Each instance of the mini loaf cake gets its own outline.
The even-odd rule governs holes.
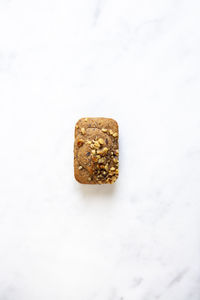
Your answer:
[[[111,184],[115,182],[118,176],[119,171],[118,170],[119,164],[118,155],[119,157],[118,142],[118,125],[116,121],[112,119],[108,118],[82,118],[76,123],[75,130],[74,157],[74,174],[77,181],[83,184]]]

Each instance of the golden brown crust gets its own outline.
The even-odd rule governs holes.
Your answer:
[[[118,153],[118,125],[116,121],[112,119],[108,118],[82,118],[76,123],[75,130],[74,155],[74,174],[77,181],[84,184],[95,184],[114,183],[118,176]]]

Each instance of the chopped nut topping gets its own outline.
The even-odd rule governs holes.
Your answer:
[[[109,184],[113,184],[116,180],[116,178],[112,177],[113,178],[109,178],[105,181],[108,182]]]
[[[118,135],[117,131],[116,133],[113,133],[113,137],[117,137]]]
[[[105,158],[100,158],[98,161],[98,163],[104,163],[105,162]]]
[[[107,153],[109,149],[106,147],[103,148],[103,153],[106,154]]]
[[[84,144],[84,140],[83,139],[79,139],[77,143],[77,146],[80,147]]]
[[[81,170],[84,168],[81,166],[80,165],[78,169]]]
[[[86,132],[85,128],[81,128],[81,133],[84,135]]]
[[[111,180],[111,183],[114,183],[115,182],[117,178],[114,176],[113,176]]]
[[[102,149],[98,149],[97,152],[97,154],[102,154]]]
[[[100,145],[98,141],[95,141],[94,143],[94,147],[95,149],[99,149],[100,147]]]
[[[102,148],[104,149],[97,150],[97,153],[101,155],[106,155],[108,151],[108,148],[106,147]]]
[[[106,164],[105,167],[104,167],[107,172],[108,170],[108,164]]]
[[[93,156],[92,159],[92,161],[97,162],[98,160],[99,159],[95,156]]]
[[[111,130],[109,130],[110,135],[113,135],[113,131]]]
[[[116,163],[120,162],[119,161],[117,158],[113,158],[113,162]]]
[[[108,129],[102,128],[102,132],[104,132],[104,133],[108,131],[106,130]]]
[[[99,144],[103,145],[104,144],[104,140],[101,138],[98,140]]]

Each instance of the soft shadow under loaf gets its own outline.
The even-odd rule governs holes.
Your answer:
[[[115,184],[110,184],[112,185],[81,185],[79,186],[79,190],[83,197],[86,198],[95,198],[93,197],[100,198],[113,198],[114,194],[115,194],[116,188]]]

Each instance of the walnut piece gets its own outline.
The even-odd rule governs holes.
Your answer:
[[[81,132],[84,136],[86,132],[85,128],[81,128]]]
[[[99,140],[98,138],[98,141],[100,145],[104,145],[104,141],[101,137]]]

